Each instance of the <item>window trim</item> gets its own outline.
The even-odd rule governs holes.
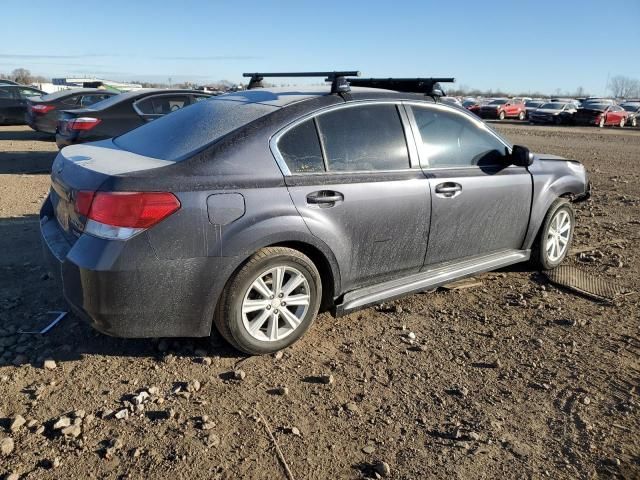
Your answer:
[[[159,93],[145,96],[137,99],[131,104],[135,112],[142,117],[161,116],[167,115],[168,114],[144,113],[140,111],[137,105],[140,102],[153,98],[168,96],[186,96],[186,101],[185,105],[180,108],[184,108],[193,104],[189,93]]]
[[[420,168],[418,153],[409,120],[401,100],[362,100],[358,101],[350,101],[342,104],[325,107],[306,114],[296,119],[283,127],[271,136],[269,140],[269,147],[282,173],[285,177],[305,175],[311,176],[328,175],[347,175],[403,172],[412,171]],[[409,159],[409,164],[407,168],[399,169],[375,170],[337,171],[327,170],[323,172],[308,172],[303,173],[291,172],[278,147],[278,141],[289,131],[307,120],[312,119],[317,132],[326,170],[326,154],[324,145],[320,138],[320,134],[316,119],[321,115],[341,109],[367,105],[390,105],[394,105],[398,114],[404,135]]]
[[[496,132],[487,126],[487,124],[467,111],[462,111],[443,104],[412,101],[402,101],[404,106],[412,128],[421,165],[424,170],[451,170],[476,169],[487,168],[476,165],[466,165],[446,167],[438,166],[431,166],[428,156],[424,150],[424,145],[412,108],[407,107],[416,106],[423,108],[431,108],[459,115],[470,121],[478,128],[483,131],[490,134],[506,147],[510,154],[512,151],[512,146]]]

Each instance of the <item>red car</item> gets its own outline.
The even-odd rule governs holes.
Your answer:
[[[524,120],[526,115],[526,109],[525,105],[521,100],[507,99],[495,99],[485,105],[481,106],[477,113],[482,118],[496,118],[502,120],[506,118],[517,118],[520,120]]]
[[[609,125],[616,125],[622,128],[626,124],[629,113],[623,108],[617,105],[601,103],[589,103],[586,107],[578,109],[574,116],[575,123],[578,125],[595,125],[602,127]]]

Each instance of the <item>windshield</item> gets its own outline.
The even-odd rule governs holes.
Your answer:
[[[629,112],[634,112],[640,109],[640,103],[636,104],[624,104],[620,106],[625,110]]]
[[[489,105],[499,105],[506,104],[508,100],[504,99],[498,99],[490,102]]]
[[[181,161],[197,151],[213,143],[229,133],[263,116],[276,111],[277,107],[256,103],[234,100],[220,96],[184,108],[137,128],[114,139],[114,143],[125,150],[142,155],[159,159],[174,161]]]
[[[564,104],[560,103],[550,102],[552,103],[547,103],[543,104],[540,108],[542,109],[561,110],[564,106]]]

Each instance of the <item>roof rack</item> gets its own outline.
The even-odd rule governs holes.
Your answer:
[[[346,79],[351,85],[356,86],[375,88],[381,88],[410,93],[423,93],[429,96],[436,97],[445,96],[445,93],[439,84],[440,82],[445,83],[451,83],[455,82],[455,78],[451,77],[435,77],[431,78],[368,78]]]
[[[264,78],[283,77],[326,77],[325,81],[332,82],[331,93],[345,93],[350,91],[349,82],[346,77],[360,76],[360,71],[330,71],[326,72],[290,72],[268,73],[243,73],[243,77],[251,77],[247,89],[251,89],[263,86],[262,82]]]

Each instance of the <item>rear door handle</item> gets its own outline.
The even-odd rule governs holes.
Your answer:
[[[460,184],[452,182],[447,182],[439,184],[435,187],[435,191],[438,196],[446,198],[450,198],[454,197],[458,195],[462,192],[462,187]]]
[[[344,201],[344,196],[339,192],[325,190],[309,193],[306,198],[307,198],[307,203],[311,204],[315,204],[319,205],[323,207],[329,207],[334,205],[338,202]]]

